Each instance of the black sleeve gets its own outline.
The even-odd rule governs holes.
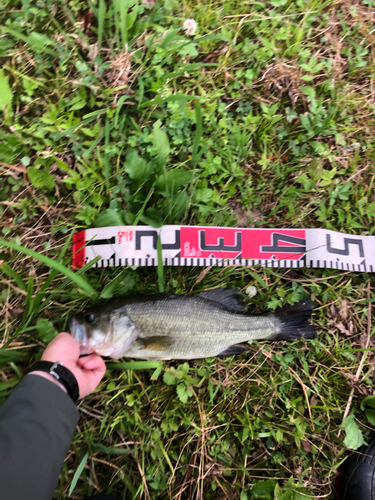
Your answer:
[[[74,431],[79,419],[79,413],[71,398],[60,388],[50,381],[37,375],[29,374],[23,378],[0,409],[0,500],[52,500],[63,463],[69,449]]]

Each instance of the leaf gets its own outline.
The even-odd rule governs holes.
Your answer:
[[[366,396],[362,401],[360,406],[361,410],[365,410],[365,405],[367,405],[371,407],[371,408],[375,408],[375,396]]]
[[[160,175],[156,181],[156,188],[158,192],[164,196],[168,196],[172,193],[176,193],[179,188],[191,182],[194,175],[194,171],[186,171],[178,169],[170,170],[164,174]]]
[[[41,189],[45,188],[46,190],[51,191],[55,186],[54,180],[53,176],[43,169],[39,169],[38,167],[28,167],[27,171],[30,181],[37,189]]]
[[[192,396],[192,392],[190,388],[185,385],[187,384],[181,383],[177,386],[176,391],[177,389],[177,394],[181,402],[185,404],[188,400],[189,397]]]
[[[105,212],[101,213],[93,223],[94,227],[102,227],[117,226],[121,226],[126,225],[122,214],[118,210],[112,209],[107,209]]]
[[[160,210],[159,210],[155,208],[151,207],[147,209],[146,209],[140,217],[140,220],[144,222],[144,223],[153,227],[158,228],[162,226],[163,224],[163,218],[161,213]]]
[[[5,76],[2,69],[0,69],[0,111],[4,111],[7,106],[11,104],[13,96],[12,91],[9,85],[8,81],[8,77]]]
[[[81,461],[75,473],[70,486],[68,494],[69,498],[71,496],[77,483],[80,476],[86,464],[89,454],[89,452],[87,451]]]
[[[366,396],[362,401],[360,407],[362,411],[364,411],[366,416],[368,420],[371,425],[375,425],[375,396]],[[370,406],[372,408],[366,408],[366,406]]]
[[[40,338],[46,344],[52,341],[58,333],[51,322],[48,320],[44,318],[39,318],[36,324],[36,328],[38,332],[38,338]]]
[[[253,499],[272,500],[273,500],[274,496],[275,488],[276,484],[274,481],[270,480],[266,480],[264,481],[259,481],[255,483],[251,490],[251,494]]]
[[[116,294],[124,294],[134,287],[136,281],[136,277],[134,273],[129,269],[125,269],[118,274],[112,281],[105,286],[100,295],[100,298],[108,299],[112,297]]]
[[[167,370],[164,374],[163,379],[164,383],[170,386],[171,385],[176,385],[179,381],[179,379],[173,374],[172,370]]]
[[[152,162],[147,163],[144,159],[140,157],[136,151],[132,151],[127,155],[124,167],[130,178],[137,181],[147,181],[150,177],[154,169]]]
[[[156,149],[159,160],[165,162],[170,152],[170,147],[168,138],[167,134],[160,129],[161,125],[161,121],[157,120],[153,127],[153,144]]]
[[[365,443],[364,438],[363,440],[363,435],[356,422],[355,421],[354,413],[353,412],[344,420],[343,425],[346,432],[346,437],[344,443],[348,448],[356,450]]]

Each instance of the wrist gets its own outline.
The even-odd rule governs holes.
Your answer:
[[[79,388],[77,380],[75,376],[72,371],[65,367],[61,361],[54,362],[42,360],[35,363],[27,370],[26,369],[25,375],[36,372],[41,372],[51,376],[60,384],[65,388],[67,393],[72,399],[75,404],[79,397]],[[53,381],[52,378],[47,377],[51,381]]]
[[[67,393],[67,391],[65,387],[52,375],[49,373],[41,371],[34,371],[30,373],[27,375],[36,375],[44,378],[51,381],[53,383],[59,387],[66,393]]]

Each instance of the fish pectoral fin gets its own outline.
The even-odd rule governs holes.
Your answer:
[[[152,337],[137,338],[137,344],[139,344],[141,349],[145,349],[155,351],[161,351],[171,347],[174,341],[168,336],[150,336]]]
[[[245,352],[249,350],[248,349],[246,346],[239,344],[235,344],[228,347],[223,351],[216,355],[219,356],[230,356],[240,354]]]

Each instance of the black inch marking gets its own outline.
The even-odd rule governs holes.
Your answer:
[[[363,244],[362,240],[358,239],[350,238],[345,238],[344,236],[344,249],[340,249],[334,248],[331,245],[331,239],[330,234],[326,234],[327,251],[330,253],[347,256],[350,254],[349,245],[357,245],[359,250],[359,253],[360,257],[365,257],[364,253]]]
[[[153,243],[153,248],[157,250],[157,244],[158,236],[157,231],[153,231],[137,230],[134,232],[136,233],[135,244],[135,250],[141,250],[141,241],[142,237],[152,237]]]
[[[241,232],[235,232],[235,245],[224,245],[224,238],[217,238],[217,244],[215,245],[210,244],[206,244],[205,239],[205,230],[200,230],[199,235],[200,249],[204,251],[216,251],[241,252],[242,236]]]
[[[151,237],[152,241],[153,249],[157,250],[158,233],[154,230],[135,230],[135,250],[141,250],[142,246],[142,237]],[[180,230],[175,230],[175,243],[168,243],[162,244],[162,249],[167,250],[180,249]]]
[[[279,233],[272,233],[272,246],[261,246],[261,252],[273,252],[302,253],[306,253],[306,241],[304,238],[300,238],[286,235]],[[297,245],[293,247],[287,246],[279,246],[279,242],[295,244],[293,245]]]
[[[109,239],[99,239],[88,242],[86,246],[107,245],[110,244],[114,244],[116,243],[116,239],[115,236],[114,236]]]
[[[113,266],[117,265],[116,264],[115,259],[116,257],[116,253],[113,253],[109,259],[107,261],[107,266],[110,266],[110,260],[113,260]]]
[[[167,250],[180,249],[180,230],[176,230],[175,233],[175,241],[174,243],[170,243],[162,244],[162,249]]]

